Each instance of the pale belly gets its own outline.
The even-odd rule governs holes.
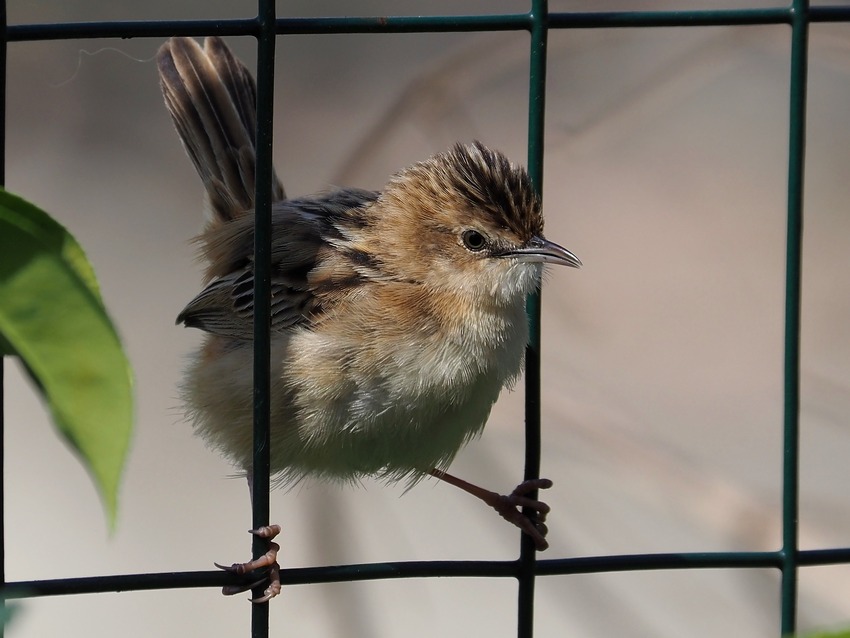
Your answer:
[[[349,481],[368,474],[392,480],[415,480],[433,467],[446,468],[460,448],[481,431],[502,388],[511,383],[520,370],[525,342],[525,325],[485,351],[460,341],[455,352],[445,342],[405,348],[405,360],[388,352],[372,361],[363,358],[364,347],[343,348],[337,342],[318,343],[316,334],[302,333],[302,343],[288,336],[272,342],[271,456],[272,472],[285,484],[309,475],[325,479]],[[252,433],[252,344],[225,342],[211,336],[187,374],[182,390],[197,432],[226,457],[245,469],[251,467]]]

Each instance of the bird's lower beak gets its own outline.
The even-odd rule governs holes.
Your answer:
[[[514,258],[521,262],[544,263],[563,265],[576,268],[580,268],[582,264],[581,260],[570,251],[555,243],[540,237],[533,237],[526,247],[506,252],[505,256]]]

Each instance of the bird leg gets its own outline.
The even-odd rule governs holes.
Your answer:
[[[550,508],[546,503],[529,497],[528,494],[539,489],[548,489],[554,484],[548,479],[533,479],[522,482],[508,495],[502,495],[482,488],[435,468],[428,473],[440,480],[455,486],[476,497],[495,509],[503,518],[517,526],[534,541],[537,550],[542,551],[548,548],[548,543],[545,539],[548,529],[544,522]],[[527,516],[521,509],[527,508],[533,511]]]
[[[230,566],[225,566],[215,563],[216,567],[228,572],[241,576],[258,569],[268,568],[268,572],[261,578],[254,582],[243,585],[232,585],[223,587],[221,592],[225,595],[233,595],[247,591],[264,583],[269,583],[262,596],[250,600],[257,604],[267,602],[278,595],[281,591],[280,568],[277,562],[277,557],[280,547],[277,543],[271,542],[281,531],[281,527],[277,525],[271,525],[248,531],[256,536],[268,540],[268,551],[257,559],[244,563],[235,563]]]

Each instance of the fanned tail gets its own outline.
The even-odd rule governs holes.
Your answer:
[[[175,37],[166,42],[158,51],[157,60],[164,99],[185,149],[204,183],[213,226],[230,221],[254,209],[254,192],[256,157],[254,137],[256,128],[256,85],[251,73],[232,53],[223,40],[217,37],[206,37],[203,49],[193,38]],[[277,176],[273,172],[272,201],[285,200],[285,192]]]

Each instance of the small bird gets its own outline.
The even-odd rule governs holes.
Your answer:
[[[477,142],[459,145],[395,173],[381,191],[345,188],[307,197],[288,199],[277,175],[273,175],[271,275],[271,467],[278,483],[285,486],[306,477],[352,482],[366,476],[412,484],[430,474],[481,498],[534,539],[537,549],[545,549],[547,505],[533,497],[535,490],[552,486],[548,479],[527,480],[506,496],[474,486],[445,472],[460,448],[480,434],[501,389],[511,387],[521,371],[528,334],[525,300],[540,285],[544,263],[580,267],[580,260],[568,250],[544,238],[541,202],[526,171],[499,153]],[[205,287],[180,313],[176,321],[208,333],[184,376],[183,395],[195,428],[208,444],[250,475],[252,456],[252,396],[256,87],[252,75],[220,38],[209,37],[202,47],[191,38],[172,38],[161,47],[157,57],[163,95],[184,147],[204,183],[209,220],[198,242],[206,262]],[[276,566],[276,544],[264,559],[227,568],[242,573],[263,566]],[[280,529],[274,526],[254,532],[271,539]],[[274,582],[259,601],[267,600],[280,590]]]

